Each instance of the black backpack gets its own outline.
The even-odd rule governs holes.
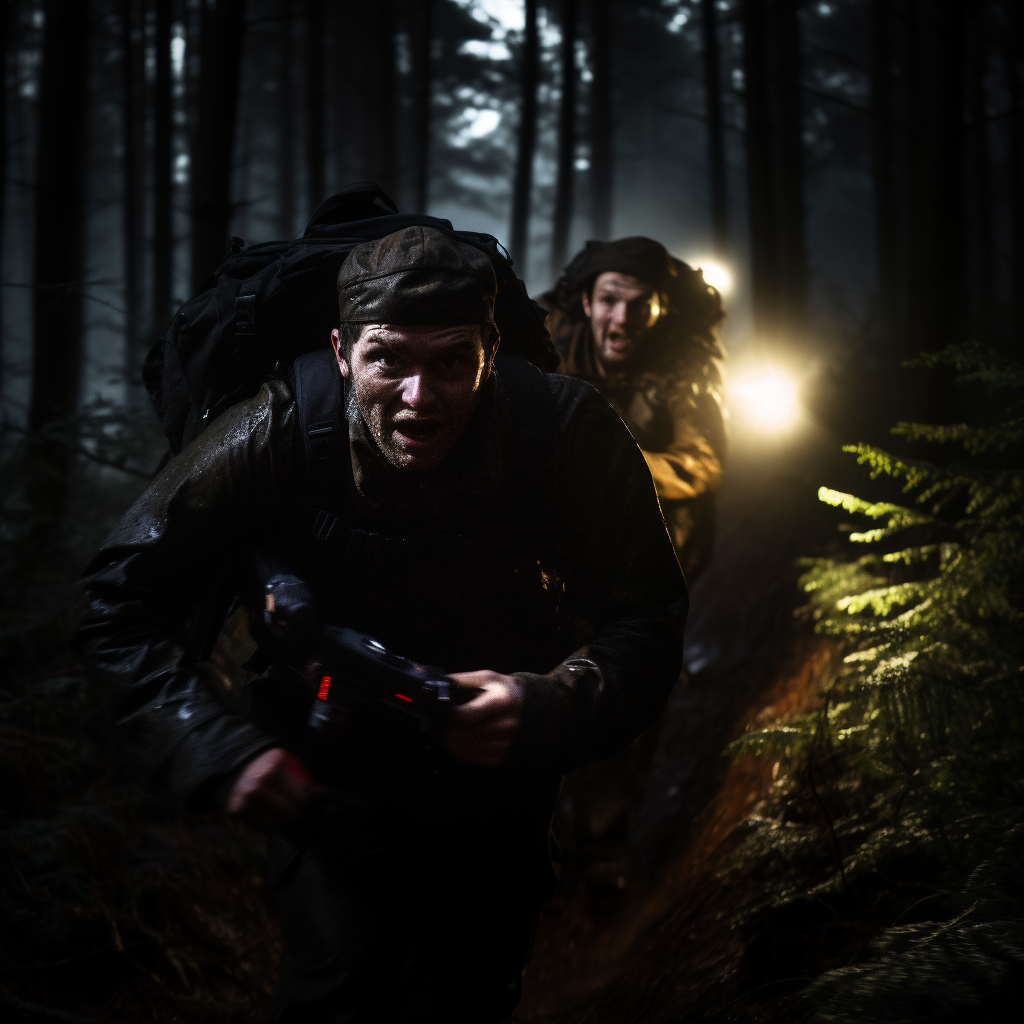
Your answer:
[[[414,225],[432,226],[483,251],[492,262],[498,283],[494,312],[503,356],[517,356],[548,372],[558,365],[558,356],[544,326],[544,311],[530,299],[503,246],[491,235],[453,230],[449,221],[422,215],[400,214],[392,200],[375,183],[361,182],[346,187],[319,205],[300,239],[264,243],[246,248],[239,238],[213,276],[176,314],[166,335],[150,351],[142,375],[174,455],[178,453],[223,411],[256,393],[278,364],[287,365],[304,354],[327,348],[330,332],[338,323],[336,279],[340,266],[354,246]]]

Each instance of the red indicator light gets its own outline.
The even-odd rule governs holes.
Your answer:
[[[412,698],[399,693],[397,693],[393,696],[398,699],[407,702],[411,703],[413,702]]]
[[[323,700],[327,700],[331,681],[331,677],[325,675],[321,678],[318,694],[318,699]]]

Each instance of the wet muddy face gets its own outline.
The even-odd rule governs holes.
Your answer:
[[[366,325],[346,358],[335,347],[342,375],[351,380],[357,406],[381,451],[395,467],[420,473],[435,468],[458,442],[474,411],[480,387],[488,371],[491,353],[485,351],[482,328],[478,325],[446,327],[416,327],[389,325]]]
[[[584,311],[590,320],[595,343],[595,352],[601,367],[616,368],[630,360],[646,331],[657,321],[661,313],[659,300],[655,289],[634,276],[613,272],[604,272],[597,277],[589,296],[585,291],[582,297]]]

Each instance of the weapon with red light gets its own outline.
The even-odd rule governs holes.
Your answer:
[[[481,691],[475,687],[458,687],[443,670],[415,662],[390,652],[375,639],[350,629],[321,624],[311,592],[302,581],[291,575],[275,575],[266,583],[264,620],[283,647],[307,665],[316,666],[317,691],[309,723],[316,731],[329,731],[361,705],[385,705],[417,720],[427,727],[435,726],[456,706],[467,703]]]

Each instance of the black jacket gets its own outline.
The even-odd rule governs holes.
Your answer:
[[[333,619],[377,636],[399,653],[455,671],[485,668],[516,673],[524,688],[523,727],[505,785],[514,788],[516,776],[552,780],[591,757],[611,755],[657,718],[680,671],[687,594],[644,459],[617,415],[589,386],[565,377],[546,376],[558,428],[548,471],[534,483],[517,478],[506,393],[492,375],[475,418],[445,467],[426,480],[414,480],[385,463],[349,402],[349,468],[335,502],[350,523],[386,534],[417,535],[419,548],[392,563],[319,547],[309,532],[305,470],[295,401],[286,383],[272,380],[254,398],[227,411],[167,466],[126,515],[87,568],[85,584],[91,609],[79,643],[91,672],[116,686],[119,719],[131,730],[155,777],[196,807],[208,806],[214,787],[281,737],[228,710],[193,668],[212,626],[203,609],[223,609],[213,596],[248,587],[253,556],[267,552],[310,581]],[[417,763],[421,753],[393,749],[373,756]],[[475,771],[454,766],[467,779]]]

